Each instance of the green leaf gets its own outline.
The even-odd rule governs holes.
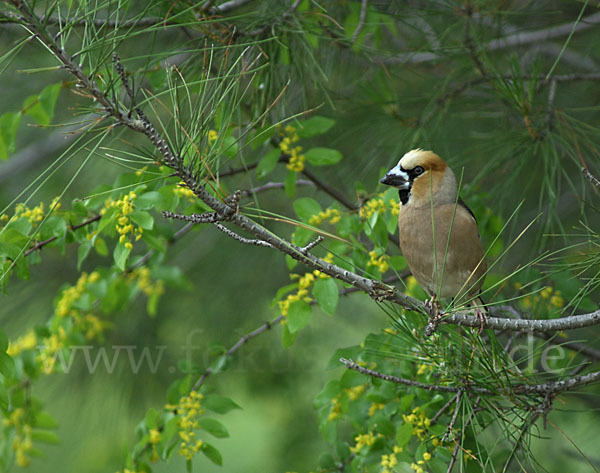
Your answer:
[[[132,249],[125,247],[125,244],[117,243],[113,252],[113,257],[116,265],[121,271],[125,270],[127,259]]]
[[[291,271],[297,266],[298,262],[298,261],[293,258],[289,255],[285,255],[285,259],[286,265],[289,271]]]
[[[6,387],[2,384],[0,384],[0,408],[4,410],[8,409],[9,400],[8,395],[8,393]]]
[[[283,344],[284,348],[288,348],[291,347],[295,340],[297,336],[297,332],[295,333],[291,333],[287,326],[287,324],[282,326],[282,346]]]
[[[62,87],[62,83],[57,83],[44,88],[40,94],[31,96],[26,99],[23,107],[25,114],[33,117],[36,122],[41,125],[49,125],[54,116],[54,112],[59,93]]]
[[[298,300],[290,303],[287,315],[287,323],[286,325],[291,333],[295,333],[307,325],[311,318],[312,314],[312,309],[308,303],[302,300]]]
[[[205,398],[203,402],[203,406],[207,409],[220,414],[225,414],[230,411],[234,409],[241,409],[241,407],[231,399],[227,397],[223,396],[215,395],[210,395]]]
[[[337,285],[332,278],[327,278],[323,279],[319,278],[315,283],[312,290],[312,293],[319,305],[325,312],[332,315],[335,311],[338,301],[339,295]]]
[[[323,134],[327,132],[334,124],[335,126],[336,121],[330,118],[325,117],[321,116],[314,116],[309,119],[299,123],[299,126],[297,132],[300,138],[307,138]]]
[[[343,157],[341,153],[337,150],[329,148],[319,147],[308,149],[305,154],[306,159],[312,164],[316,166],[323,166],[332,165],[338,163]]]
[[[207,458],[217,465],[222,466],[222,457],[219,451],[213,446],[207,443],[202,443],[202,451]]]
[[[0,372],[6,379],[10,380],[14,379],[15,375],[15,364],[13,359],[5,352],[0,352]]]
[[[303,197],[298,199],[294,201],[293,206],[295,212],[299,219],[304,222],[308,222],[312,216],[317,214],[322,211],[320,204],[315,200],[311,198],[307,197]]]
[[[296,172],[290,170],[286,176],[284,183],[284,189],[286,194],[289,198],[293,198],[295,196],[296,190]]]
[[[97,253],[102,256],[106,256],[110,253],[107,246],[105,240],[97,236],[94,239],[94,248]]]
[[[164,210],[166,205],[166,200],[164,196],[160,193],[156,191],[151,191],[142,194],[136,198],[135,203],[135,207],[139,210],[146,210],[154,208],[157,210]]]
[[[208,432],[212,435],[218,438],[225,438],[230,436],[225,426],[221,422],[213,418],[203,417],[198,420],[198,424],[200,428]]]
[[[78,256],[77,263],[77,267],[78,271],[81,270],[82,263],[83,263],[89,254],[91,250],[92,246],[92,242],[89,240],[87,240],[84,242],[78,247],[77,252]]]
[[[16,136],[21,116],[21,113],[5,113],[0,116],[0,159],[4,160],[7,159],[10,154],[14,153],[16,144]]]
[[[2,353],[6,352],[7,348],[8,348],[9,342],[8,338],[5,333],[1,328],[0,330],[0,353]]]
[[[57,421],[46,411],[38,411],[35,415],[33,426],[39,428],[48,429],[52,429],[57,427],[58,425]]]
[[[159,426],[158,425],[159,414],[157,410],[153,408],[150,408],[147,412],[145,418],[146,427],[149,429],[155,429]]]
[[[153,216],[149,213],[145,211],[134,211],[131,215],[131,220],[139,226],[146,230],[150,230],[153,228],[154,220]]]
[[[256,169],[256,175],[257,179],[261,180],[265,178],[268,174],[272,172],[276,165],[282,152],[278,149],[273,149],[270,151],[261,158]]]
[[[51,431],[43,430],[32,430],[31,435],[32,439],[36,441],[41,443],[52,444],[60,444],[60,439],[56,433]]]
[[[399,447],[403,447],[408,444],[413,435],[412,431],[413,429],[411,424],[406,423],[397,428],[396,435],[396,442]]]
[[[114,208],[109,208],[102,216],[99,222],[97,232],[99,233],[101,232],[107,227],[113,223],[118,212],[118,209]]]

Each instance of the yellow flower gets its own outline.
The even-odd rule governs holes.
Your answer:
[[[209,130],[208,134],[208,138],[209,144],[211,144],[217,140],[219,135],[218,136],[218,132],[215,130]]]
[[[161,439],[161,435],[159,431],[156,429],[150,429],[149,434],[149,441],[151,444],[155,444],[159,443]]]

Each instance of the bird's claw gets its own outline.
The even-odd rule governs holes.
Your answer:
[[[479,332],[482,333],[487,322],[487,316],[485,310],[479,307],[475,307],[474,310],[474,315],[475,319],[479,322]]]
[[[394,292],[394,288],[386,285],[382,283],[375,285],[369,293],[369,296],[377,302],[381,302],[388,299],[393,296]]]
[[[440,321],[442,317],[443,313],[440,312],[439,303],[435,295],[428,299],[424,301],[425,308],[429,310],[430,315],[428,323],[426,327],[425,332],[426,336],[430,336],[434,334],[438,327]]]

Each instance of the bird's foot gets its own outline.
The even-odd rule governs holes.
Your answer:
[[[480,327],[479,328],[479,332],[482,333],[487,322],[487,314],[485,309],[477,306],[475,306],[474,309],[474,316],[479,323]]]
[[[388,299],[394,295],[394,288],[383,283],[377,282],[369,293],[369,296],[377,302],[381,302]]]
[[[425,331],[426,336],[430,336],[434,334],[438,327],[443,314],[440,311],[439,303],[435,295],[430,298],[424,301],[424,305],[426,309],[430,312],[429,320],[427,325]]]

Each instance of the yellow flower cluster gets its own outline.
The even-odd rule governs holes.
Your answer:
[[[391,473],[394,467],[397,465],[398,461],[396,457],[396,453],[401,453],[403,449],[397,445],[393,447],[393,454],[386,454],[382,455],[381,460],[381,465],[383,468],[381,473]]]
[[[417,369],[417,375],[421,375],[427,372],[428,371],[432,372],[434,368],[433,365],[424,363],[420,363]]]
[[[324,221],[328,221],[329,223],[334,224],[340,221],[341,215],[338,209],[330,208],[325,211],[320,211],[317,215],[313,215],[309,220],[309,224],[314,225],[318,225]]]
[[[143,228],[136,226],[131,222],[130,215],[134,210],[134,201],[137,196],[134,191],[131,191],[120,199],[114,200],[110,198],[106,200],[104,208],[99,212],[102,216],[108,209],[113,208],[118,209],[117,218],[117,224],[116,229],[120,236],[119,242],[129,249],[134,248],[130,240],[130,236],[134,236],[136,242],[141,238],[143,232]]]
[[[32,433],[32,429],[25,418],[25,410],[22,408],[16,408],[8,417],[4,419],[4,425],[10,427],[14,427],[15,433],[11,447],[15,454],[17,464],[21,467],[27,467],[30,462],[30,455],[33,450]]]
[[[189,202],[194,203],[195,203],[196,200],[194,192],[183,182],[179,182],[177,186],[173,189],[173,193],[177,196],[181,198],[187,198]]]
[[[218,132],[215,130],[209,130],[208,134],[208,138],[209,144],[211,144],[215,142],[218,138]]]
[[[360,208],[359,212],[359,216],[363,219],[367,219],[371,217],[375,212],[384,212],[388,210],[392,213],[390,214],[397,216],[399,213],[399,203],[394,200],[392,200],[387,206],[382,197],[384,194],[379,194],[378,196],[373,198],[369,200]]]
[[[14,216],[9,219],[8,215],[4,214],[0,217],[0,221],[14,221],[20,218],[24,218],[27,219],[35,226],[45,218],[45,206],[42,201],[38,206],[31,208],[28,207],[23,203],[16,204]],[[55,197],[52,201],[49,208],[53,211],[56,211],[60,208],[59,197]]]
[[[425,434],[430,425],[431,421],[419,407],[415,407],[412,411],[410,415],[403,414],[403,419],[406,423],[411,424],[413,428],[412,433],[413,435],[417,435],[421,440],[424,439]]]
[[[431,454],[428,452],[424,452],[423,455],[423,459],[419,460],[415,463],[411,463],[410,467],[416,472],[414,473],[424,473],[424,470],[423,465],[425,465],[425,463],[431,459]]]
[[[314,270],[314,271],[306,273],[302,276],[296,275],[295,274],[291,275],[292,278],[299,277],[298,290],[295,294],[289,294],[285,300],[278,301],[278,306],[283,316],[287,316],[289,309],[291,303],[296,301],[303,300],[310,303],[313,299],[308,295],[310,287],[315,283],[317,278],[325,279],[329,277],[328,275],[318,270]],[[327,262],[332,263],[333,259],[333,254],[327,253],[326,257],[322,259]]]
[[[358,399],[363,393],[366,389],[367,385],[365,384],[361,384],[350,388],[346,388],[345,391],[347,393],[348,397],[351,401],[354,401]]]
[[[19,355],[21,352],[35,348],[37,345],[37,339],[34,331],[30,329],[30,331],[13,342],[14,341],[10,341],[7,351],[8,355],[12,357]]]
[[[164,287],[164,281],[160,280],[153,282],[150,276],[150,272],[149,268],[143,266],[133,270],[127,277],[132,281],[136,281],[139,288],[144,293],[148,296],[155,294],[163,294],[165,290]]]
[[[63,318],[67,316],[76,317],[79,315],[78,309],[73,308],[74,303],[82,296],[86,289],[88,284],[98,281],[100,277],[99,273],[95,271],[88,275],[85,271],[82,273],[75,285],[63,290],[60,298],[57,303],[55,311],[55,315],[60,318]]]
[[[414,296],[416,295],[416,290],[419,286],[418,282],[417,282],[415,277],[412,274],[405,279],[406,285],[406,291],[405,291],[407,295]]]
[[[286,166],[288,169],[297,172],[301,172],[304,168],[305,156],[301,153],[303,149],[301,146],[292,147],[292,144],[300,140],[296,132],[296,128],[288,124],[280,134],[283,137],[279,144],[279,147],[282,152],[290,156],[289,162]]]
[[[178,453],[187,460],[191,460],[195,454],[199,452],[203,445],[203,441],[194,439],[196,431],[199,427],[198,420],[199,416],[205,412],[200,403],[204,396],[196,391],[191,391],[189,395],[181,397],[177,405],[166,405],[167,410],[175,410],[179,418],[179,436],[181,439],[180,447]]]
[[[365,446],[370,447],[381,434],[374,435],[371,431],[366,434],[360,434],[355,437],[355,446],[349,448],[351,451],[356,454]]]
[[[555,308],[559,309],[565,306],[565,301],[560,290],[555,290],[550,286],[545,286],[538,294],[525,296],[521,301],[521,305],[526,309],[537,308],[535,309],[544,308],[548,310]],[[523,286],[519,283],[515,284],[516,289],[520,290]],[[542,302],[541,308],[540,306],[540,302]]]
[[[89,340],[99,337],[103,334],[108,325],[94,314],[87,314],[83,315],[75,306],[76,302],[82,297],[86,290],[88,284],[96,282],[100,279],[100,274],[95,271],[89,274],[83,272],[75,285],[63,290],[61,296],[56,305],[55,314],[58,318],[63,318],[68,317],[72,318],[78,328],[85,336]]]
[[[53,333],[48,337],[43,339],[43,349],[36,357],[36,361],[44,373],[48,375],[53,373],[55,369],[57,360],[56,353],[64,348],[67,335],[63,327],[59,325],[57,333]]]
[[[377,411],[377,410],[381,410],[385,408],[385,404],[383,403],[372,403],[369,409],[368,414],[371,418]]]
[[[379,270],[380,273],[385,273],[389,268],[389,261],[388,263],[389,258],[386,254],[379,256],[376,251],[370,251],[369,254],[370,259],[368,265],[372,266]]]
[[[332,399],[332,406],[329,414],[328,419],[329,422],[339,417],[341,417],[341,405],[338,397],[336,397]]]

